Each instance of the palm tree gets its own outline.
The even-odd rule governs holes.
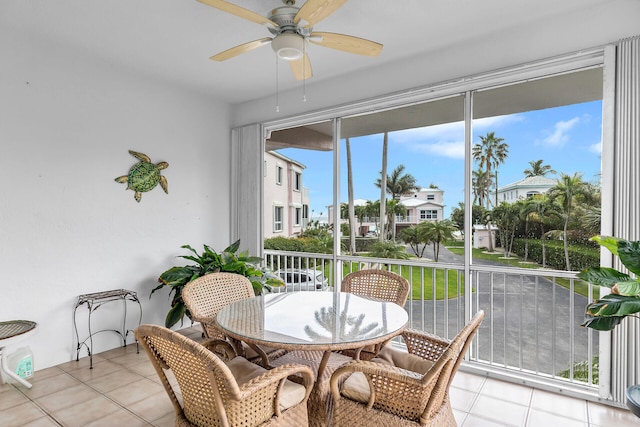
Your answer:
[[[505,253],[505,257],[509,257],[511,253],[513,240],[515,235],[515,230],[519,224],[520,216],[520,208],[518,204],[510,204],[506,202],[503,202],[492,211],[492,217],[498,228],[498,231],[500,235],[500,240]]]
[[[314,316],[317,323],[321,328],[328,332],[328,335],[317,332],[309,324],[304,327],[306,335],[313,340],[324,339],[330,338],[337,333],[339,337],[347,338],[365,336],[369,335],[374,336],[381,333],[383,327],[374,322],[363,326],[364,314],[353,316],[347,316],[349,303],[349,296],[347,293],[344,309],[336,316],[334,307],[324,307],[319,310],[314,312]],[[338,321],[340,326],[339,331],[336,327],[336,317],[339,317]]]
[[[388,146],[388,134],[389,133],[385,132],[383,141],[382,164],[380,187],[381,188],[380,205],[380,222],[379,237],[380,243],[384,241],[385,218],[386,214],[386,204],[387,182],[387,172]]]
[[[370,255],[375,258],[405,259],[409,259],[409,254],[408,254],[404,245],[397,245],[392,242],[377,242],[371,246],[370,251]]]
[[[472,151],[473,159],[479,162],[480,169],[484,168],[485,172],[490,176],[495,176],[495,182],[496,196],[495,205],[498,205],[497,196],[498,184],[497,167],[504,162],[508,155],[508,144],[505,143],[503,138],[496,137],[494,132],[490,132],[485,136],[480,136],[480,143],[475,144]],[[490,198],[487,198],[487,210],[490,206]],[[492,169],[496,169],[496,172],[492,175]]]
[[[421,222],[418,227],[424,229],[424,239],[433,243],[434,255],[434,261],[438,262],[440,245],[443,241],[453,238],[453,234],[457,229],[453,223],[449,220],[443,220],[439,221],[435,221]]]
[[[399,200],[401,196],[409,194],[420,189],[418,187],[416,178],[409,174],[403,174],[405,167],[404,165],[400,164],[392,171],[391,175],[386,177],[386,192],[391,195],[392,200]],[[393,231],[391,232],[393,240],[395,241],[395,234],[396,224],[394,215],[390,223]],[[382,178],[378,178],[375,183],[377,187],[382,188]]]
[[[401,196],[409,194],[420,189],[418,185],[415,177],[410,174],[404,174],[405,166],[400,164],[387,176],[386,185],[386,192],[391,195],[392,199],[399,200]],[[378,178],[374,184],[379,188],[381,188],[381,178]]]
[[[530,168],[526,168],[523,172],[527,178],[537,176],[545,176],[548,174],[554,174],[557,172],[548,165],[543,165],[543,161],[544,160],[540,159],[535,161],[529,161]]]
[[[421,258],[423,254],[426,247],[426,243],[420,250],[420,245],[424,243],[421,234],[420,230],[417,225],[415,225],[402,229],[400,233],[400,239],[409,246],[416,256]]]
[[[464,231],[465,225],[464,216],[465,206],[463,202],[458,202],[458,206],[452,209],[450,216],[450,220],[452,221],[459,231],[461,231],[464,235]],[[476,204],[472,204],[472,214],[471,223],[474,224],[482,223],[486,216],[484,209],[480,206]]]
[[[352,170],[351,151],[350,142],[349,138],[346,138],[346,149],[347,165],[348,187],[348,214],[350,235],[349,243],[350,241],[350,253],[353,254],[356,252],[355,234],[355,215],[354,202],[353,183]]]
[[[358,221],[358,229],[362,231],[362,227],[363,217],[367,216],[366,210],[366,206],[360,205],[358,206],[354,206],[354,214]]]
[[[567,271],[571,271],[568,247],[568,227],[571,214],[573,209],[579,198],[585,196],[587,192],[587,184],[582,179],[582,174],[576,172],[572,176],[562,173],[557,180],[557,184],[549,190],[550,197],[558,203],[561,208],[562,216],[564,224],[563,227],[563,238],[566,266]]]
[[[542,260],[542,267],[546,269],[546,240],[545,223],[550,219],[561,216],[561,208],[546,194],[538,194],[526,200],[526,211],[528,211],[530,219],[540,222],[541,232]]]
[[[487,172],[480,170],[474,170],[472,173],[472,186],[474,199],[472,204],[481,206],[483,209],[485,206],[485,200],[488,200],[490,196],[490,192],[492,184],[492,176],[487,174]]]
[[[527,198],[525,201],[519,200],[515,203],[520,207],[520,215],[521,219],[525,221],[525,231],[524,236],[525,240],[525,244],[523,261],[526,262],[528,261],[529,244],[529,227],[532,219],[534,219],[537,217],[534,206],[532,202],[533,198]]]
[[[372,219],[376,226],[378,233],[380,233],[380,225],[379,221],[380,213],[380,202],[381,201],[377,200],[373,202],[367,201],[366,205],[363,208],[363,212],[365,216],[369,217],[370,221]]]
[[[387,236],[391,234],[391,238],[395,243],[396,239],[396,234],[395,227],[396,219],[399,215],[405,217],[407,214],[407,210],[406,206],[402,204],[399,200],[392,199],[387,201],[386,205],[387,211],[387,222],[386,222],[391,229],[387,231]]]

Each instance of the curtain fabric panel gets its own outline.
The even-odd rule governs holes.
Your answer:
[[[640,36],[620,41],[617,47],[616,58],[616,104],[615,111],[614,178],[613,235],[628,240],[640,240],[640,62]],[[613,399],[618,402],[625,403],[625,391],[628,386],[640,383],[640,321],[634,317],[629,317],[612,332],[611,386]],[[625,268],[616,260],[615,268]]]
[[[263,250],[262,246],[263,226],[262,204],[263,156],[264,151],[261,125],[253,124],[232,130],[232,145],[231,210],[231,238],[232,242],[240,238],[240,250],[248,250],[250,256],[262,256]]]

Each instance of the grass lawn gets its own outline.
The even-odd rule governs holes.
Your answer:
[[[401,267],[401,275],[411,282],[411,298],[415,300],[433,300],[434,280],[433,268],[427,267],[422,268],[418,267]],[[511,259],[505,259],[502,253],[488,253],[482,249],[472,249],[473,258],[493,261],[508,266],[535,269],[542,268],[538,263],[522,263],[520,258],[514,255]],[[464,277],[455,270],[449,270],[446,285],[447,289],[446,297],[452,298],[464,295]],[[445,298],[445,270],[435,268],[435,299],[440,300]],[[574,282],[574,291],[579,294],[588,297],[589,284],[577,278]],[[446,246],[453,254],[464,255],[464,249],[459,242],[447,242]],[[555,283],[568,289],[570,285],[570,279],[556,278]],[[353,271],[357,271],[360,267],[354,263],[351,267]],[[398,273],[398,266],[392,265],[391,271]],[[594,295],[597,295],[598,288],[594,286]],[[328,277],[329,271],[327,267],[324,275]],[[348,268],[345,268],[343,274],[348,274]],[[553,281],[552,276],[547,279]]]
[[[426,267],[422,268],[415,266],[410,269],[407,267],[401,267],[401,275],[411,283],[411,299],[433,300],[434,278],[433,268]],[[464,277],[460,274],[460,285],[458,285],[458,271],[452,270],[447,272],[446,288],[447,288],[446,298],[454,298],[464,294]],[[445,298],[445,271],[441,269],[435,269],[435,299],[441,300]],[[398,266],[392,265],[390,270],[398,274]],[[359,270],[359,265],[353,264],[353,271]],[[345,269],[344,275],[348,274]]]

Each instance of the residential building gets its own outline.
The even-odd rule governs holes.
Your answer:
[[[553,179],[543,176],[531,176],[498,188],[498,203],[506,202],[511,203],[531,197],[538,194],[544,194],[551,188],[556,185],[557,181]]]
[[[400,197],[399,202],[407,208],[407,216],[398,216],[395,224],[405,226],[415,225],[421,222],[443,220],[444,218],[444,191],[437,188],[422,188],[411,193]]]
[[[264,156],[264,238],[279,236],[286,237],[293,237],[299,235],[306,226],[309,220],[309,190],[303,186],[303,177],[304,165],[275,151],[267,151]]]
[[[398,230],[412,225],[416,225],[420,222],[442,220],[444,214],[443,191],[436,188],[422,188],[405,195],[401,196],[399,201],[406,209],[406,214],[396,216],[396,226]],[[377,229],[379,225],[379,217],[374,217],[364,216],[361,218],[357,218],[358,226],[358,234],[363,236],[369,233],[377,233]],[[354,206],[364,206],[369,202],[364,199],[354,199]],[[331,221],[333,206],[328,206],[329,217]],[[348,219],[342,219],[343,223],[348,222]]]

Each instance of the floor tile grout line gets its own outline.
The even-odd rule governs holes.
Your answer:
[[[33,398],[27,394],[19,387],[15,384],[11,384],[15,389],[25,397],[44,414],[44,417],[48,418],[55,422],[59,426],[64,427],[64,425],[48,410],[42,406],[37,402],[36,398]]]
[[[483,378],[479,387],[478,386],[478,390],[473,392],[474,394],[474,398],[473,398],[468,411],[460,411],[465,413],[466,414],[463,423],[466,422],[466,421],[471,413],[471,411],[479,398],[481,392],[484,387],[486,382],[486,378]],[[465,390],[470,391],[467,389],[454,386],[455,387],[461,390]]]
[[[77,379],[82,383],[88,387],[95,391],[101,396],[115,404],[146,424],[150,424],[151,422],[143,418],[119,402],[113,399],[106,394],[109,392],[104,392],[92,386],[84,381]],[[134,374],[141,377],[143,379],[148,379],[148,378],[130,370],[126,366],[118,364],[122,370],[124,370],[131,374]],[[113,414],[111,413],[97,419],[101,419]]]

